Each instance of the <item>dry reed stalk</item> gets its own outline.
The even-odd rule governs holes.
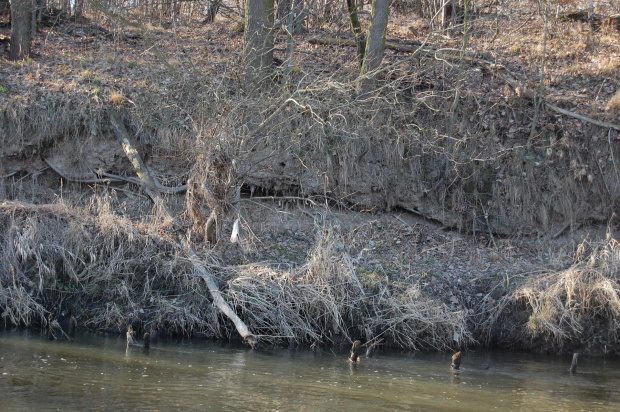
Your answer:
[[[351,277],[347,263],[342,256],[342,237],[331,228],[324,231],[306,265],[291,273],[281,273],[265,267],[254,267],[251,275],[241,274],[229,282],[229,295],[236,306],[240,308],[252,328],[276,340],[291,337],[300,342],[312,343],[319,341],[331,342],[350,341],[356,336],[364,336],[369,340],[385,339],[389,344],[412,349],[432,349],[447,350],[455,346],[472,344],[473,340],[466,326],[464,313],[451,312],[443,305],[422,296],[414,286],[396,288],[390,292],[387,287],[370,294],[363,295],[356,280]]]

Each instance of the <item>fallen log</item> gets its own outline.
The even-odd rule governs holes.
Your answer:
[[[131,177],[118,175],[100,171],[92,171],[93,176],[102,176],[101,178],[97,177],[89,178],[78,178],[69,176],[57,165],[48,159],[43,158],[43,161],[56,173],[68,182],[91,184],[120,183],[124,182],[141,185],[143,184],[139,179]],[[176,187],[170,187],[161,185],[156,179],[155,181],[157,190],[163,193],[172,194],[179,194],[187,191],[187,185],[180,185]],[[12,175],[17,173],[14,172]]]
[[[187,191],[187,185],[180,185],[176,187],[163,186],[156,180],[158,179],[153,178],[155,182],[156,188],[159,192],[170,194],[178,194],[183,193]],[[115,179],[125,181],[131,183],[138,184],[143,183],[138,179],[130,177],[113,174],[105,172],[97,172],[95,173],[108,178]]]
[[[315,37],[307,40],[309,44],[324,45],[333,45],[347,47],[357,47],[356,41],[351,39],[331,38],[322,38]],[[386,41],[385,48],[403,52],[413,52],[419,49],[419,45],[414,44],[410,45],[402,44],[391,41]],[[429,48],[423,48],[422,51],[434,51],[433,49]]]
[[[113,178],[73,178],[69,176],[64,172],[54,163],[48,159],[44,158],[43,160],[54,172],[67,181],[72,182],[78,183],[93,184],[100,184],[117,182],[121,182],[121,179]]]

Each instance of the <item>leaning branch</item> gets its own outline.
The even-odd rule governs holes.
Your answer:
[[[213,277],[202,263],[193,250],[189,249],[189,259],[193,264],[196,275],[200,277],[204,280],[216,306],[222,313],[232,321],[241,337],[254,349],[258,348],[258,339],[250,332],[248,328],[224,299],[217,285],[213,279]]]
[[[158,190],[155,180],[143,162],[137,149],[137,144],[127,131],[117,111],[111,110],[109,114],[112,129],[115,133],[126,155],[132,164],[143,186],[145,191],[154,203],[168,219],[172,220],[172,215],[168,210]]]
[[[620,125],[604,122],[595,119],[576,113],[563,109],[545,101],[546,106],[555,111],[562,114],[576,118],[583,121],[587,122],[606,128],[611,128],[620,131]]]

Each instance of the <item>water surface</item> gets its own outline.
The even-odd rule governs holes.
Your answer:
[[[73,341],[49,341],[33,332],[0,332],[0,411],[33,410],[222,410],[322,411],[353,410],[359,411],[392,410],[478,411],[495,409],[531,411],[620,410],[620,361],[601,358],[581,357],[576,376],[568,373],[571,357],[481,351],[464,353],[462,361],[463,373],[457,376],[450,372],[450,355],[404,352],[379,352],[376,357],[352,364],[346,360],[346,354],[326,349],[318,354],[304,350],[270,349],[254,352],[242,346],[209,342],[190,342],[176,341],[160,342],[150,350],[133,347],[127,349],[123,337],[79,336]],[[490,364],[486,371],[479,364]]]

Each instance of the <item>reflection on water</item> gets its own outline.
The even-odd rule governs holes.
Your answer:
[[[565,410],[620,410],[620,361],[581,357],[576,376],[568,373],[571,357],[548,356],[501,352],[466,352],[463,357],[461,376],[450,373],[450,354],[378,353],[373,359],[363,359],[358,365],[347,362],[346,353],[275,350],[251,351],[244,347],[206,342],[161,342],[149,350],[133,347],[126,350],[124,337],[78,336],[75,341],[49,341],[35,334],[23,332],[1,332],[0,338],[0,410],[30,410],[49,409],[72,410],[197,410],[205,409],[253,410],[439,410],[478,411],[491,409],[532,411]],[[489,370],[483,370],[482,364],[490,364]]]

